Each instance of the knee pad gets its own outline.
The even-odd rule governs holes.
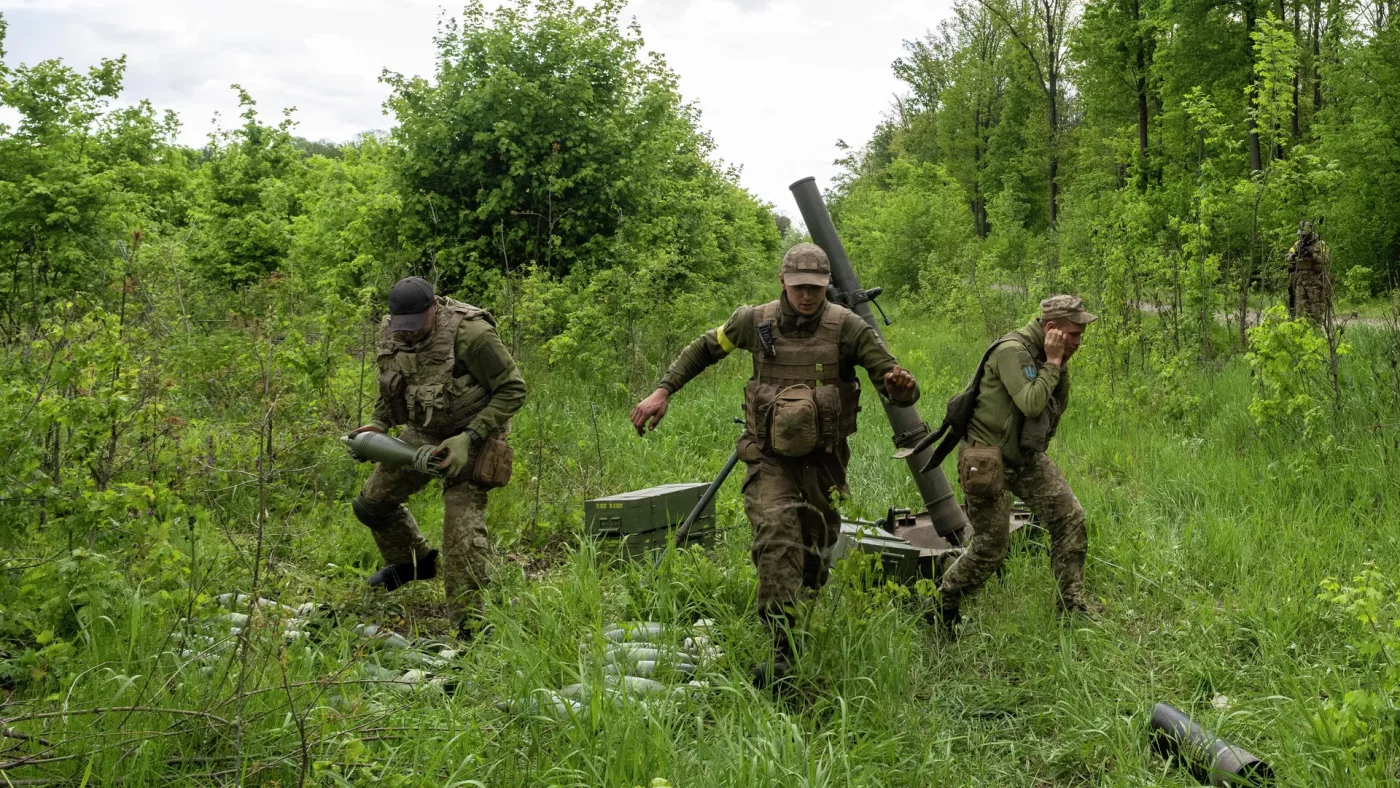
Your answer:
[[[363,524],[373,530],[378,530],[389,524],[393,517],[402,507],[399,503],[366,500],[362,495],[356,497],[352,502],[352,509],[357,519]]]

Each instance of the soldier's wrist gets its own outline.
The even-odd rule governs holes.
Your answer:
[[[485,438],[480,435],[475,429],[469,428],[464,433],[472,450],[474,451],[479,449],[485,444]]]

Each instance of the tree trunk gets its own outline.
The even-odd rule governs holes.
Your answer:
[[[1057,29],[1054,8],[1050,0],[1043,0],[1046,52],[1046,85],[1048,94],[1049,134],[1049,160],[1048,164],[1049,178],[1048,189],[1050,230],[1056,230],[1058,221],[1058,163],[1059,120],[1058,87],[1060,63],[1060,49],[1064,30]]]
[[[1252,34],[1256,27],[1256,10],[1253,0],[1246,0],[1245,16],[1246,20],[1246,39],[1251,67],[1251,85],[1249,89],[1249,115],[1247,119],[1248,147],[1251,170],[1256,172],[1262,169],[1262,161],[1259,138],[1254,113],[1257,109],[1257,93],[1252,85],[1254,60],[1254,54]]]
[[[973,151],[974,169],[973,190],[971,208],[974,221],[974,231],[977,238],[985,239],[988,234],[985,200],[981,192],[980,182],[983,138],[984,131],[983,126],[982,110],[979,100],[979,104],[974,111],[974,140]]]
[[[1311,65],[1313,94],[1313,111],[1315,116],[1322,108],[1323,104],[1322,85],[1320,68],[1321,58],[1321,0],[1314,0],[1312,7],[1311,22],[1312,54],[1312,61]]]
[[[1147,166],[1149,139],[1149,110],[1147,90],[1147,43],[1138,31],[1135,60],[1136,74],[1135,84],[1138,116],[1138,140],[1142,171],[1139,175],[1140,190],[1146,190],[1148,176]],[[1141,6],[1139,0],[1133,0],[1132,5],[1133,20],[1139,31],[1141,23]]]
[[[1058,211],[1057,201],[1058,197],[1058,150],[1058,78],[1056,71],[1058,64],[1051,65],[1049,77],[1049,182],[1048,186],[1049,208],[1049,223],[1052,230],[1057,227]]]
[[[1291,132],[1293,145],[1297,145],[1301,138],[1300,109],[1300,68],[1295,67],[1292,80],[1292,125]],[[1294,36],[1295,42],[1301,42],[1301,7],[1295,9],[1294,18]]]

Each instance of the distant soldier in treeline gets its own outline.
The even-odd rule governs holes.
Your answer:
[[[945,572],[938,589],[940,609],[929,623],[939,623],[954,636],[963,601],[981,587],[1004,562],[1008,549],[1010,527],[1009,492],[1018,495],[1051,533],[1051,566],[1059,587],[1057,607],[1066,614],[1091,608],[1084,589],[1084,568],[1087,552],[1085,513],[1057,465],[1045,453],[1070,399],[1068,362],[1080,346],[1086,326],[1096,319],[1075,296],[1061,295],[1042,300],[1040,315],[1022,328],[998,339],[986,352],[969,391],[976,391],[976,401],[958,454],[958,476],[975,536],[969,549]]]
[[[398,438],[414,448],[438,443],[439,467],[443,476],[444,520],[442,570],[447,599],[457,623],[459,637],[469,640],[479,632],[488,577],[488,539],[485,520],[488,488],[503,485],[509,476],[509,456],[504,437],[510,419],[526,400],[526,387],[517,365],[499,338],[490,312],[435,294],[430,282],[411,276],[395,283],[389,298],[389,315],[383,322],[378,350],[379,394],[372,421],[350,434],[368,431],[383,433],[395,426],[405,426]],[[355,516],[371,530],[386,566],[370,578],[369,584],[391,591],[410,581],[433,578],[438,572],[439,551],[431,549],[404,503],[433,478],[412,468],[379,463],[352,505]]]
[[[1326,243],[1319,238],[1311,222],[1304,221],[1299,224],[1297,240],[1286,256],[1289,268],[1289,298],[1288,305],[1290,318],[1305,316],[1311,318],[1320,325],[1325,324],[1331,313],[1333,296],[1330,269],[1331,258]]]
[[[852,311],[825,298],[832,271],[826,252],[812,243],[794,245],[781,264],[782,298],[763,305],[739,307],[723,326],[708,331],[685,348],[663,377],[657,390],[634,408],[630,419],[639,434],[657,427],[667,411],[670,396],[703,371],[739,348],[753,355],[753,374],[745,389],[745,426],[736,450],[748,469],[742,485],[745,513],[755,529],[751,557],[758,573],[757,615],[771,630],[775,648],[774,661],[755,670],[754,683],[764,687],[787,674],[795,652],[790,630],[796,624],[795,607],[804,588],[814,592],[827,582],[832,550],[839,536],[840,516],[833,499],[848,493],[846,470],[850,457],[848,439],[856,430],[860,388],[854,367],[864,367],[879,395],[902,405],[914,405],[920,394],[915,378],[899,365],[871,326]]]

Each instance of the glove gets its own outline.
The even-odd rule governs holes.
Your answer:
[[[478,449],[485,442],[473,430],[467,430],[460,434],[449,438],[442,442],[435,454],[438,458],[439,462],[438,466],[445,479],[454,479],[466,469]]]

